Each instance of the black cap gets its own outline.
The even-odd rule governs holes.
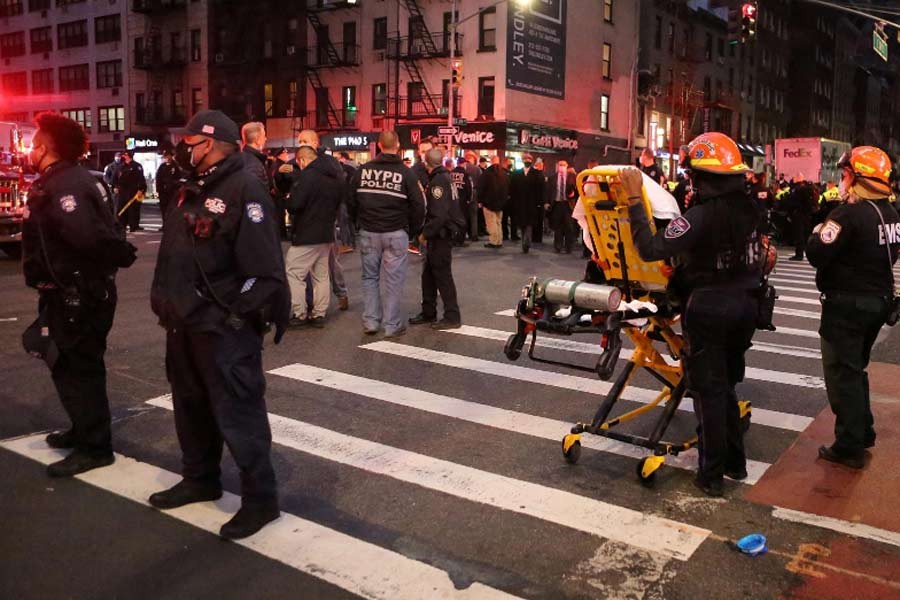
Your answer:
[[[273,156],[277,156],[283,153],[287,153],[288,149],[287,148],[282,146],[278,148],[273,152]]]
[[[239,145],[240,139],[239,130],[235,122],[222,112],[218,110],[201,110],[194,115],[184,128],[173,129],[172,133],[179,136],[194,135],[202,135],[216,140]]]

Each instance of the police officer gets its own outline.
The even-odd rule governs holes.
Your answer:
[[[643,261],[671,259],[676,271],[668,286],[684,307],[682,324],[685,343],[684,365],[688,392],[693,398],[698,421],[700,464],[695,484],[709,496],[723,496],[723,474],[738,480],[746,477],[746,462],[735,385],[743,379],[745,354],[754,333],[758,306],[756,295],[761,279],[760,249],[756,234],[759,217],[755,200],[746,191],[745,174],[750,169],[742,161],[737,145],[725,134],[712,132],[701,135],[688,145],[688,158],[694,192],[690,209],[682,216],[672,220],[664,230],[651,234],[641,198],[642,178],[636,169],[622,169],[619,174],[629,198],[629,212],[635,244]]]
[[[426,212],[424,228],[420,238],[420,245],[426,245],[424,266],[422,276],[422,312],[409,320],[412,325],[430,323],[433,329],[455,329],[462,326],[455,285],[452,274],[452,252],[453,238],[465,229],[465,223],[454,184],[447,170],[442,165],[443,155],[439,149],[433,148],[425,153],[425,164],[429,177],[429,184],[426,193]],[[443,319],[437,321],[437,296],[439,292],[444,306]]]
[[[840,192],[846,203],[834,209],[824,223],[817,227],[809,239],[807,249],[808,261],[817,269],[816,282],[821,293],[822,313],[820,328],[822,358],[828,399],[836,418],[834,444],[818,449],[820,458],[856,469],[864,467],[864,449],[874,446],[876,434],[870,406],[867,367],[872,346],[887,317],[894,296],[892,266],[900,249],[900,217],[888,201],[891,164],[887,155],[878,148],[863,146],[844,154],[838,163],[842,170]]]
[[[127,226],[131,232],[139,231],[143,229],[140,225],[140,215],[143,196],[146,192],[147,186],[142,165],[133,159],[131,152],[125,150],[122,154],[123,163],[113,178],[113,187],[117,197],[117,205],[119,213],[119,217],[123,227]]]
[[[395,337],[405,334],[407,320],[403,313],[402,302],[408,262],[408,240],[418,236],[422,228],[425,210],[423,189],[413,171],[401,163],[399,140],[395,131],[383,131],[379,136],[378,144],[381,154],[358,169],[351,182],[351,193],[348,203],[350,219],[358,227],[357,243],[361,254],[364,309],[362,317],[364,332],[370,335],[376,334],[383,324],[386,337]],[[382,280],[384,294],[382,303]]]
[[[274,210],[265,185],[244,167],[244,160],[238,149],[239,133],[236,124],[219,110],[200,110],[178,134],[184,136],[176,148],[176,158],[190,173],[169,216],[158,255],[151,293],[151,306],[167,332],[166,367],[173,394],[175,423],[182,454],[182,481],[171,488],[151,495],[148,502],[158,509],[170,509],[194,502],[218,499],[222,494],[219,468],[224,441],[241,473],[242,506],[235,516],[220,529],[221,537],[235,539],[251,535],[279,516],[275,476],[270,458],[271,436],[264,397],[265,381],[261,361],[262,340],[266,322],[277,323],[276,344],[289,318],[289,302],[282,251],[273,220]]]
[[[155,183],[159,201],[161,216],[164,223],[168,210],[172,205],[180,186],[180,181],[182,174],[180,169],[174,159],[174,153],[169,149],[163,150],[163,162],[158,168],[155,179]]]
[[[130,266],[135,258],[135,248],[124,240],[124,235],[116,222],[107,188],[76,162],[88,151],[88,137],[75,121],[57,114],[38,114],[29,160],[39,175],[30,191],[23,223],[23,268],[26,284],[39,290],[39,318],[23,338],[27,350],[39,353],[48,363],[57,392],[72,424],[68,431],[52,433],[45,438],[49,447],[74,450],[64,460],[48,465],[48,475],[55,477],[67,477],[114,462],[111,442],[110,413],[106,387],[104,356],[107,336],[112,326],[116,304],[115,275],[118,267]],[[50,338],[41,349],[33,345],[29,332],[37,332],[39,343],[42,327],[48,327]]]
[[[468,230],[468,219],[470,204],[473,200],[474,189],[472,181],[467,172],[464,160],[460,159],[454,168],[454,160],[449,158],[445,160],[445,167],[449,170],[452,181],[457,194],[459,206],[466,221],[466,227],[460,232],[455,235],[454,246],[464,247],[468,245],[465,241]]]

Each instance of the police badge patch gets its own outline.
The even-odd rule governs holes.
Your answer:
[[[443,195],[443,188],[439,186],[436,186],[432,187],[431,192],[432,196],[437,200],[441,199]]]
[[[224,214],[226,209],[225,203],[221,198],[207,198],[204,204],[205,208],[211,213],[216,214]]]
[[[252,222],[257,224],[262,222],[264,217],[264,213],[261,204],[257,203],[248,203],[246,208],[248,217]]]
[[[823,244],[831,244],[836,240],[842,228],[838,223],[832,220],[828,220],[819,231],[819,235],[820,239]]]
[[[680,237],[689,231],[691,227],[690,223],[685,217],[677,217],[669,223],[664,233],[664,237],[667,239],[675,239]]]
[[[72,213],[77,207],[77,202],[74,196],[70,195],[67,195],[60,198],[59,202],[62,210],[67,213]]]

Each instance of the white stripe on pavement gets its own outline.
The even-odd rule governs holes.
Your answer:
[[[820,339],[820,336],[817,330],[807,330],[787,327],[780,325],[776,325],[776,331],[772,332],[766,331],[758,331],[757,334],[766,335],[778,334],[791,335],[798,337],[810,338],[815,339]]]
[[[366,598],[389,600],[400,598],[415,600],[423,598],[474,599],[486,598],[510,599],[515,597],[478,583],[459,590],[445,571],[287,513],[281,513],[281,517],[253,536],[235,542],[255,552]],[[181,479],[179,475],[118,454],[113,465],[76,476],[80,481],[144,505],[150,494],[174,485]],[[225,492],[220,501],[197,503],[167,511],[163,514],[216,535],[220,527],[240,506],[240,496]],[[48,448],[43,434],[1,442],[1,447],[44,464],[61,459],[66,453]]]
[[[418,347],[382,341],[360,346],[365,349],[426,362],[522,381],[599,395],[605,395],[612,387],[613,383],[549,371],[539,370],[443,352],[434,351]],[[794,431],[804,431],[813,418],[753,407],[753,422],[764,425]],[[622,395],[622,399],[645,403],[655,399],[659,391],[629,386]],[[678,410],[693,412],[690,402],[681,402]]]
[[[775,287],[777,292],[787,291],[792,292],[814,294],[817,298],[820,294],[819,290],[814,288],[804,288],[785,286],[779,285]]]
[[[820,308],[821,304],[818,299],[795,297],[797,296],[786,296],[779,294],[776,302],[786,302],[800,304],[810,305],[814,305]],[[778,291],[779,287],[775,289]]]
[[[682,560],[688,560],[711,531],[571,493],[508,477],[351,436],[303,422],[269,413],[273,442],[315,456],[471,501],[525,515]],[[153,399],[148,404],[172,410],[171,400]]]
[[[789,277],[796,277],[806,279],[815,280],[815,272],[801,270],[789,269],[785,269],[776,267],[772,273],[775,275],[785,275]]]
[[[272,370],[268,373],[299,381],[444,416],[520,434],[557,442],[570,430],[573,424],[561,421],[463,400],[426,391],[303,364],[294,364]],[[639,459],[652,453],[644,448],[595,435],[586,434],[581,437],[581,444],[586,448],[626,457]],[[697,450],[691,450],[675,456],[666,456],[666,465],[694,472],[697,467]],[[770,465],[762,461],[747,460],[748,477],[741,482],[750,485],[755,484]]]
[[[788,521],[810,525],[857,537],[861,537],[896,546],[900,546],[900,533],[882,529],[856,522],[852,522],[819,515],[812,514],[775,506],[772,513],[773,517]]]
[[[790,277],[786,277],[772,276],[767,279],[771,283],[782,283],[790,285],[808,285],[808,289],[812,290],[817,289],[813,281],[808,281],[801,279]]]
[[[777,306],[773,309],[775,314],[820,320],[821,316],[819,312],[808,311],[788,308],[782,308]]]

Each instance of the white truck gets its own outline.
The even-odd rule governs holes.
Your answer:
[[[822,138],[784,138],[775,140],[775,174],[779,179],[782,173],[788,181],[792,179],[816,182],[840,181],[840,172],[836,165],[842,154],[852,147],[848,143]]]

